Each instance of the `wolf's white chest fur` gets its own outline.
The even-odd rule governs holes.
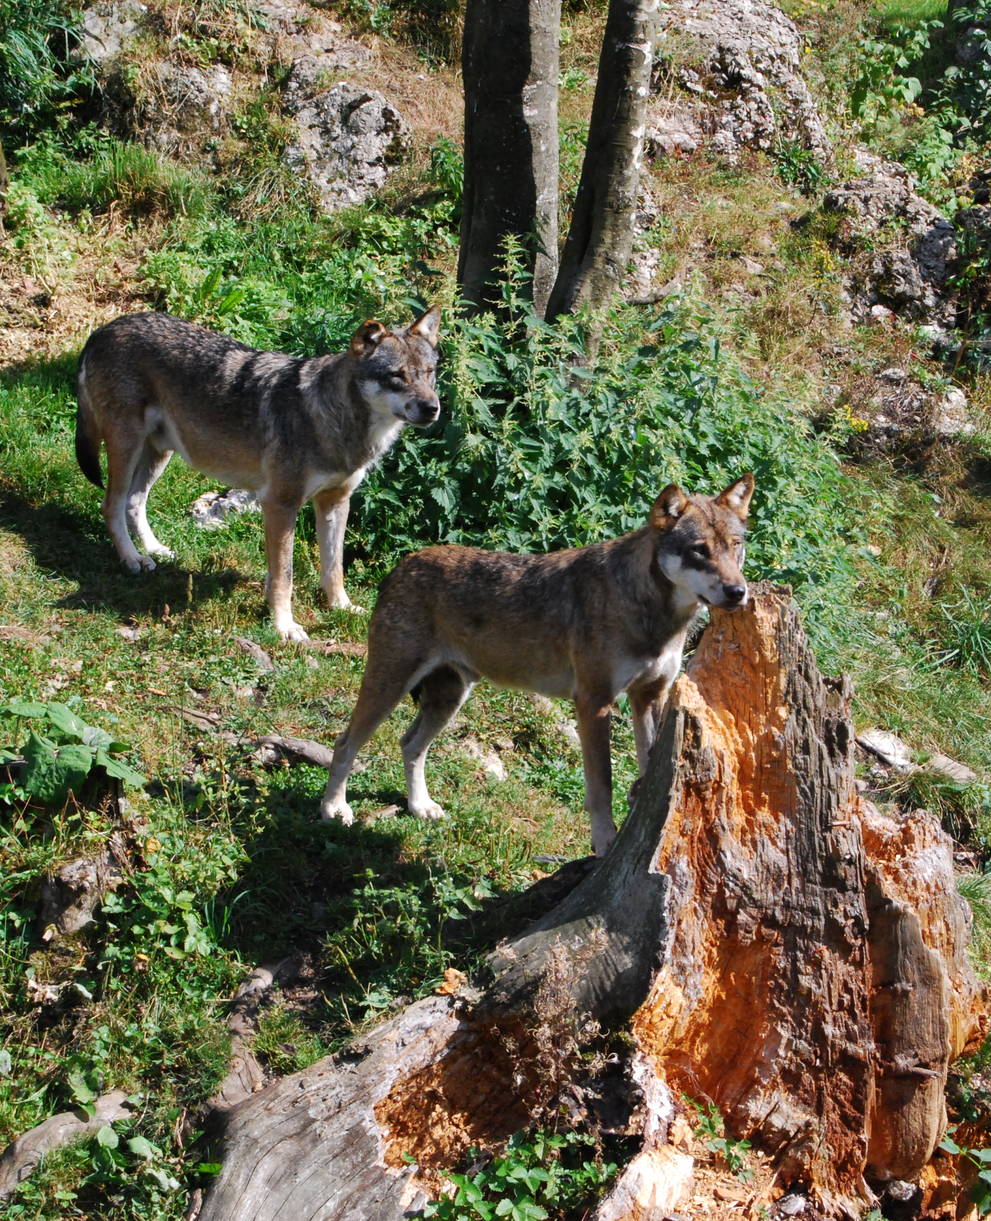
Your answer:
[[[627,691],[632,684],[663,682],[668,686],[675,679],[681,665],[687,631],[682,631],[668,641],[656,657],[636,657],[630,656],[617,659],[613,672],[613,685],[616,694]]]

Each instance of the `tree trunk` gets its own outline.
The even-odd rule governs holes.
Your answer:
[[[538,312],[543,312],[557,268],[557,202],[558,178],[557,93],[559,67],[560,0],[470,0],[466,9],[462,58],[465,96],[465,173],[458,281],[464,299],[479,309],[499,305],[498,283],[507,235],[515,237],[523,244],[533,276],[533,299]]]
[[[324,1060],[244,1101],[222,1116],[223,1169],[208,1197],[199,1221],[265,1221],[279,1217],[398,1221],[435,1193],[440,1172],[455,1165],[470,1145],[494,1145],[525,1125],[553,1087],[546,1049],[587,1028],[589,1016],[628,1026],[631,1051],[627,1084],[643,1115],[643,1149],[595,1214],[600,1221],[629,1221],[691,1210],[691,1157],[669,1144],[677,1090],[717,1104],[733,1137],[748,1137],[772,1156],[778,1190],[793,1185],[811,1194],[828,1218],[858,1217],[872,1197],[866,1182],[920,1176],[941,1136],[947,1068],[984,1021],[980,991],[966,961],[967,912],[953,885],[951,842],[927,815],[890,820],[862,802],[853,780],[849,684],[820,677],[788,592],[764,587],[742,611],[715,611],[687,674],[676,683],[633,810],[610,853],[550,913],[490,958],[494,980],[483,994],[422,999],[337,1058]]]
[[[545,314],[550,322],[563,313],[574,312],[580,304],[606,305],[625,275],[632,249],[634,212],[636,208],[658,5],[658,0],[610,0],[586,149],[573,215],[558,274]]]

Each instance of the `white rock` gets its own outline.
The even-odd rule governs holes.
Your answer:
[[[260,512],[261,507],[254,494],[243,489],[232,489],[224,493],[212,491],[202,494],[190,507],[189,512],[200,526],[205,529],[221,529],[230,515],[248,512]]]
[[[901,772],[908,772],[914,770],[915,766],[912,761],[909,747],[895,734],[878,729],[869,729],[857,735],[856,741],[861,747],[877,757],[884,765]]]

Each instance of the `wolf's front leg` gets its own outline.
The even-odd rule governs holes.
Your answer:
[[[343,576],[343,551],[346,525],[349,513],[350,497],[335,488],[317,494],[313,499],[321,564],[321,586],[331,608],[342,609],[352,608],[352,604],[345,590]]]
[[[272,498],[264,498],[262,502],[268,570],[266,585],[266,594],[276,632],[287,640],[305,642],[309,639],[304,629],[293,619],[291,605],[293,566],[293,542],[295,521],[299,506]]]
[[[657,736],[670,688],[670,681],[665,678],[637,688],[632,688],[628,691],[630,702],[639,776],[645,776],[650,753]]]
[[[611,700],[578,692],[575,702],[578,731],[582,748],[585,785],[585,808],[590,816],[592,847],[596,856],[603,856],[617,835],[612,815],[612,792],[610,742]]]

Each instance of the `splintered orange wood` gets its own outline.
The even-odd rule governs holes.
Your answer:
[[[766,590],[743,612],[716,612],[687,674],[676,684],[669,715],[685,718],[685,743],[670,792],[643,795],[668,807],[654,865],[671,880],[667,912],[671,927],[666,958],[633,1022],[635,1037],[658,1074],[677,1090],[716,1103],[737,1135],[754,1139],[774,1155],[780,1182],[808,1187],[832,1216],[859,1215],[869,1195],[863,1179],[916,1178],[931,1156],[944,1126],[943,1094],[948,1065],[976,1030],[978,987],[966,960],[967,912],[953,885],[951,843],[928,815],[893,822],[862,802],[854,785],[848,685],[822,679],[787,593]]]

